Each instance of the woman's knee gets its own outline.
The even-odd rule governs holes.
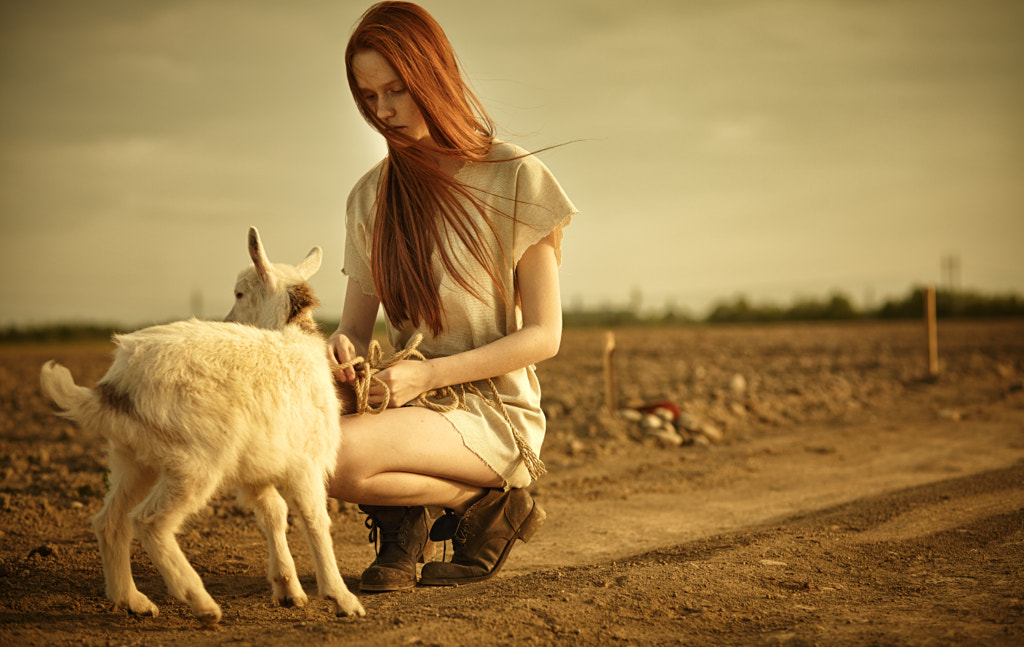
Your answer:
[[[367,455],[367,446],[362,441],[362,435],[357,429],[345,430],[343,424],[342,442],[338,452],[334,472],[328,482],[327,492],[330,497],[349,502],[358,502],[358,498],[361,491],[361,485],[373,472],[375,462],[372,456]]]
[[[334,472],[327,484],[327,492],[329,496],[344,501],[352,503],[363,503],[362,498],[365,493],[367,480],[373,475],[373,471],[368,469],[367,462],[360,463],[353,454],[346,457],[343,448],[339,454],[339,459]]]
[[[340,473],[336,472],[327,483],[327,494],[331,497],[343,501],[351,503],[358,503],[359,499],[359,488],[357,483],[346,477],[345,473]]]

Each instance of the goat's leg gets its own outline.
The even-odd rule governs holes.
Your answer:
[[[303,470],[293,472],[289,490],[285,493],[291,503],[306,541],[310,548],[315,564],[319,594],[331,601],[336,615],[350,615],[365,616],[365,610],[355,595],[350,592],[340,575],[330,533],[330,520],[327,512],[325,483],[319,478],[322,472],[310,463]]]
[[[221,609],[206,590],[200,578],[184,555],[174,535],[184,520],[199,510],[211,497],[220,479],[213,475],[202,480],[194,479],[176,478],[164,473],[157,481],[149,495],[131,514],[137,535],[150,558],[163,577],[171,595],[190,605],[193,612],[202,623],[208,625],[216,624],[222,616]]]
[[[241,500],[253,508],[257,522],[266,537],[268,545],[268,579],[271,585],[274,598],[283,607],[303,607],[309,601],[300,584],[293,559],[288,546],[286,537],[288,508],[283,498],[273,486],[267,486],[246,488],[239,492]]]
[[[151,473],[139,467],[130,456],[122,453],[112,446],[109,459],[110,487],[101,510],[92,518],[92,525],[98,541],[105,581],[105,593],[117,608],[124,608],[136,615],[158,616],[158,608],[147,596],[138,591],[131,573],[130,552],[133,531],[128,519],[129,511],[137,505],[152,487],[153,477]]]

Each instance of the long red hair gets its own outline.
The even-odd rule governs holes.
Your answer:
[[[389,320],[395,324],[406,321],[425,324],[435,335],[443,330],[444,319],[431,257],[436,251],[446,271],[466,290],[479,297],[479,284],[475,285],[448,255],[444,242],[445,230],[454,233],[495,284],[503,301],[509,303],[508,288],[498,276],[493,260],[480,242],[480,230],[460,199],[464,199],[492,227],[486,208],[472,187],[463,185],[442,169],[436,160],[444,157],[463,162],[478,162],[486,160],[494,139],[494,123],[466,83],[453,50],[442,28],[424,9],[410,2],[379,2],[366,11],[349,40],[345,57],[349,86],[359,110],[368,123],[388,138],[388,156],[377,195],[371,266],[374,283]],[[414,142],[386,128],[359,90],[352,67],[353,56],[366,49],[379,53],[396,72],[425,119],[433,144]]]

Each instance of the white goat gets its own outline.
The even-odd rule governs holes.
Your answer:
[[[41,369],[42,390],[63,409],[59,414],[100,433],[109,441],[110,490],[93,524],[99,543],[108,597],[118,606],[140,615],[158,615],[158,607],[136,588],[131,572],[130,545],[134,532],[166,582],[170,594],[189,605],[203,624],[216,624],[223,614],[182,552],[174,536],[184,520],[201,509],[220,488],[235,487],[240,501],[252,506],[269,545],[268,576],[276,600],[283,606],[303,606],[306,602],[286,540],[288,504],[295,512],[315,562],[319,593],[332,602],[336,615],[366,615],[357,597],[349,591],[339,573],[329,532],[325,481],[335,468],[340,441],[340,409],[324,343],[310,314],[318,302],[305,281],[320,268],[322,254],[318,246],[296,267],[268,262],[256,229],[249,229],[248,248],[254,265],[240,273],[236,286],[236,302],[225,322],[187,321],[157,326],[114,337],[117,345],[112,366],[93,390],[75,385],[69,370],[51,361]]]

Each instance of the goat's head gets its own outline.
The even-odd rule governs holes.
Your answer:
[[[235,287],[235,304],[224,321],[242,323],[269,329],[280,329],[290,323],[296,323],[311,332],[317,331],[311,312],[320,304],[306,281],[321,267],[322,251],[320,247],[314,247],[298,265],[272,264],[267,257],[256,228],[251,226],[248,235],[248,251],[254,265],[240,272]]]

